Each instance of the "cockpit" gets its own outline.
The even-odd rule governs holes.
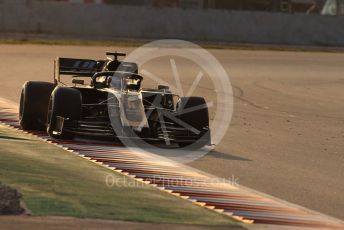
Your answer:
[[[108,80],[109,88],[111,88],[121,90],[122,88],[122,78],[120,76],[116,76],[116,74],[113,74],[115,75],[109,77]]]
[[[108,72],[100,72],[94,75],[93,78],[93,83],[95,87],[100,88],[109,88],[117,90],[124,90],[139,91],[141,88],[141,83],[143,79],[140,75],[133,73],[118,71],[110,71]]]

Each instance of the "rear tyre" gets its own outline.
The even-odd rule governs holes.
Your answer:
[[[21,93],[19,113],[19,120],[21,127],[25,130],[44,130],[46,125],[48,106],[50,96],[55,86],[53,83],[45,82],[28,81],[23,85]]]
[[[210,129],[205,134],[204,131],[205,129],[209,129],[209,114],[207,105],[205,99],[201,97],[182,97],[177,105],[177,110],[178,118],[189,125],[198,130],[202,132],[203,130],[203,135],[200,135],[196,140],[188,142],[180,142],[177,144],[181,147],[197,148],[195,149],[201,148],[210,143]],[[191,110],[189,113],[188,110]]]
[[[60,87],[56,87],[52,94],[49,102],[47,120],[48,120],[47,129],[47,133],[52,137],[59,139],[73,139],[74,135],[63,130],[61,134],[56,134],[57,116],[62,117],[69,122],[72,121],[76,121],[80,119],[81,111],[81,94],[78,90],[71,88]]]

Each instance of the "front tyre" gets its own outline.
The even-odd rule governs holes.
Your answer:
[[[59,139],[72,139],[74,136],[70,133],[69,133],[62,129],[61,133],[56,133],[57,125],[57,117],[61,117],[65,119],[65,121],[71,122],[75,121],[80,120],[81,112],[81,102],[82,104],[81,93],[77,89],[62,87],[56,87],[51,96],[48,109],[47,122],[48,120],[47,129],[47,133],[52,137]]]
[[[23,85],[21,93],[19,112],[19,121],[21,126],[23,130],[44,130],[46,123],[48,107],[50,96],[55,86],[53,83],[45,82],[28,81]]]
[[[180,142],[177,144],[181,147],[186,147],[196,149],[204,147],[206,145],[210,145],[211,141],[209,125],[209,116],[208,107],[204,98],[200,97],[181,97],[177,105],[177,110],[178,118],[192,127],[200,131],[200,135],[196,139],[189,141]]]

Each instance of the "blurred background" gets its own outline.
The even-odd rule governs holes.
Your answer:
[[[329,15],[344,15],[344,0],[128,0],[56,0],[37,0],[40,1],[58,1],[74,3],[84,3],[105,4],[142,6],[155,7],[157,8],[170,7],[186,9],[211,9],[226,10],[249,11],[260,11],[273,12],[294,13],[318,14]]]
[[[182,39],[197,42],[253,44],[293,45],[314,46],[344,46],[344,0],[0,0],[0,38],[8,38],[15,37],[23,39],[35,37],[54,38],[66,38],[95,40],[123,40],[130,39],[152,40],[166,38]]]

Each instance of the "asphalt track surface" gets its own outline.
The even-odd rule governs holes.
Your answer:
[[[336,53],[257,51],[219,50],[209,50],[222,64],[230,76],[235,96],[233,119],[226,135],[214,151],[189,164],[196,168],[223,178],[236,178],[238,183],[257,190],[344,220],[344,179],[344,89],[344,54]],[[28,80],[52,81],[53,71],[53,59],[58,56],[88,58],[104,58],[103,53],[109,49],[130,52],[134,48],[122,47],[96,47],[20,45],[0,45],[0,97],[19,102],[20,90],[23,83]],[[150,70],[169,81],[171,69],[163,58],[151,64]],[[184,63],[182,83],[186,90],[192,84],[197,72]],[[212,99],[215,91],[205,79],[193,93]]]

